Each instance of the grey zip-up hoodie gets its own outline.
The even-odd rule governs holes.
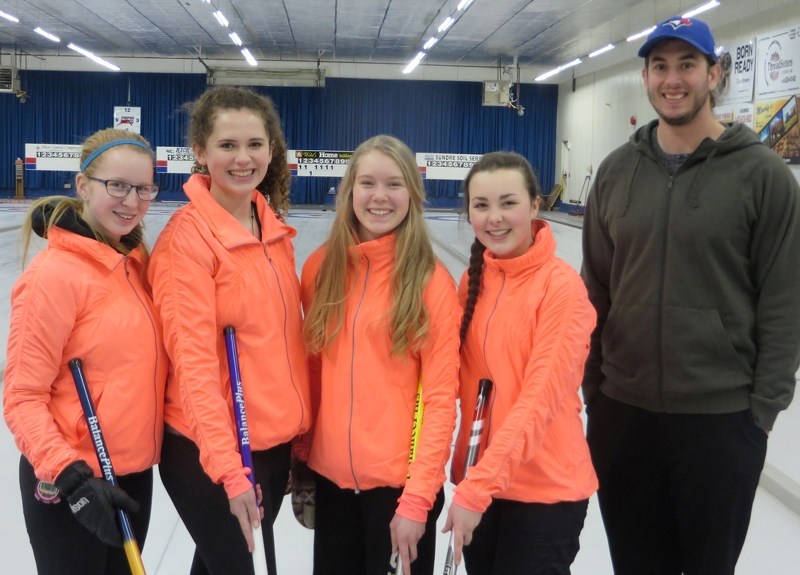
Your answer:
[[[600,165],[586,207],[583,241],[584,258],[582,274],[598,316],[583,384],[585,402],[589,405],[598,388],[611,398],[655,412],[680,413],[724,413],[751,409],[756,424],[770,431],[779,412],[787,407],[792,399],[800,356],[800,186],[783,161],[763,144],[749,128],[738,124],[728,127],[718,140],[706,139],[672,176],[652,149],[656,119],[633,134],[630,141],[610,154]]]

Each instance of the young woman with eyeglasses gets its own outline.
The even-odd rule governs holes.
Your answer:
[[[129,511],[133,530],[140,546],[145,544],[152,500],[152,468],[159,460],[162,442],[164,393],[168,362],[146,277],[147,249],[143,239],[142,220],[159,188],[153,182],[153,152],[144,137],[125,131],[105,128],[89,137],[82,145],[80,170],[75,179],[77,198],[54,196],[34,202],[23,224],[24,248],[23,263],[27,259],[32,231],[48,241],[46,247],[34,257],[13,288],[3,404],[5,418],[21,453],[19,475],[25,521],[39,575],[119,574],[129,570],[116,521],[116,507]],[[104,482],[68,364],[73,359],[80,358],[119,486]]]

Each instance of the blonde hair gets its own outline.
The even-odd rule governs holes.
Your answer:
[[[312,353],[318,353],[335,338],[342,325],[347,296],[348,276],[356,273],[358,262],[349,255],[350,248],[357,243],[359,224],[353,205],[353,189],[360,161],[368,152],[377,151],[393,160],[401,170],[410,198],[408,214],[395,230],[396,242],[394,262],[390,283],[392,291],[391,333],[392,353],[398,355],[410,348],[416,349],[429,330],[429,315],[423,303],[423,290],[434,270],[435,258],[423,216],[425,193],[421,177],[413,153],[403,142],[391,136],[379,135],[364,142],[356,149],[338,189],[336,204],[336,215],[326,244],[327,250],[316,280],[316,292],[304,323],[304,335],[307,346]]]
[[[52,207],[45,219],[44,236],[45,238],[52,227],[66,214],[72,212],[79,218],[85,204],[80,198],[56,195],[41,198],[33,202],[23,222],[21,233],[23,241],[23,251],[22,264],[24,268],[29,253],[34,214],[51,205]],[[81,150],[80,165],[84,165],[89,157],[102,147],[119,140],[134,140],[140,144],[119,144],[119,146],[147,155],[152,159],[154,155],[147,140],[138,134],[123,130],[109,128],[95,132],[82,143]],[[141,248],[146,259],[148,250],[144,240],[143,224],[141,222],[117,244],[111,241],[86,221],[82,220],[92,233],[96,240],[111,247],[126,255],[137,247]],[[103,162],[103,150],[80,172],[87,176],[92,176]]]

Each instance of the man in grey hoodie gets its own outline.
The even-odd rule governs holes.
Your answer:
[[[787,167],[748,127],[737,124],[727,127],[713,119],[711,95],[721,76],[710,29],[700,20],[674,17],[656,27],[638,53],[645,58],[642,80],[658,118],[640,129],[602,162],[586,207],[583,242],[583,277],[599,317],[582,386],[588,414],[588,439],[600,483],[599,500],[616,575],[732,575],[747,533],[752,505],[766,453],[767,436],[777,416],[791,402],[800,356],[800,185]]]

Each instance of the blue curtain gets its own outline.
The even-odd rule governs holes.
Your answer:
[[[522,84],[519,100],[527,112],[521,117],[508,108],[482,106],[482,86],[481,82],[377,80],[328,78],[325,88],[254,88],[272,98],[281,116],[289,149],[353,150],[361,141],[380,133],[393,134],[406,142],[414,152],[479,154],[495,150],[514,150],[527,157],[536,170],[545,193],[552,187],[555,177],[557,86]],[[17,157],[24,158],[24,143],[78,144],[89,134],[112,124],[113,106],[138,106],[142,108],[141,133],[155,146],[187,145],[187,116],[181,105],[195,99],[205,88],[205,75],[185,74],[20,71],[22,86],[30,97],[23,105],[14,95],[0,95],[0,116],[3,126],[0,137],[0,194],[13,195],[14,182],[13,163]],[[292,183],[292,204],[323,204],[326,192],[339,181],[334,178],[298,177]],[[73,173],[25,171],[26,195],[62,193],[75,177]],[[430,206],[450,208],[459,204],[460,182],[425,180]],[[162,173],[156,177],[163,190],[160,199],[185,199],[180,187],[186,175]]]

